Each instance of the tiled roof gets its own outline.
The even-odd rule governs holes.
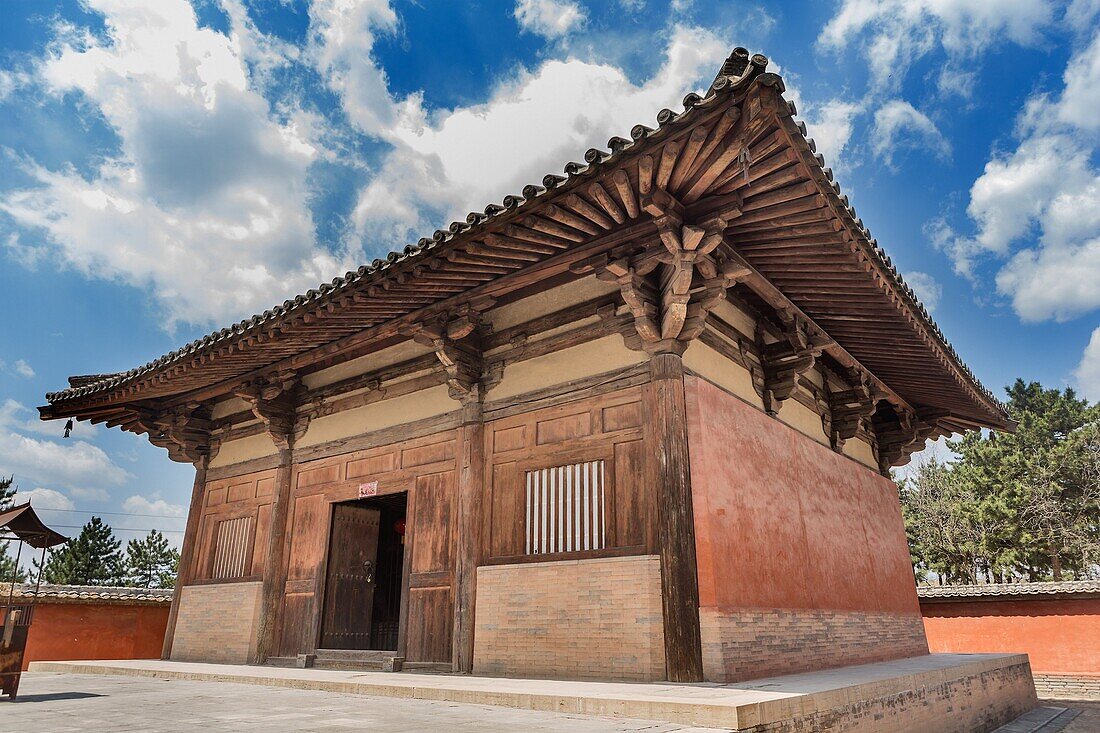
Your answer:
[[[1076,594],[1100,594],[1100,580],[1086,580],[1080,581],[1042,582],[940,586],[917,586],[918,597],[922,600],[984,598],[998,597],[1041,596]]]
[[[37,592],[39,601],[58,603],[99,603],[152,605],[171,604],[173,589],[153,589],[129,587],[60,585],[42,584]],[[28,600],[34,596],[35,584],[16,584],[13,596],[14,600]],[[11,587],[11,583],[2,583],[0,587],[0,603],[6,603]]]
[[[397,265],[405,266],[434,256],[449,242],[483,236],[502,216],[513,220],[518,212],[535,211],[555,189],[568,188],[606,172],[653,140],[666,138],[687,127],[753,81],[775,87],[781,93],[784,88],[780,76],[765,72],[767,57],[738,48],[727,59],[709,90],[702,96],[691,92],[684,99],[681,113],[666,109],[657,114],[655,129],[641,124],[632,127],[629,139],[615,135],[607,143],[608,150],[590,148],[584,155],[584,162],[567,162],[563,174],[547,174],[540,184],[524,185],[521,194],[505,196],[501,204],[490,204],[481,212],[471,212],[466,218],[385,256],[264,312],[207,335],[142,366],[124,372],[73,378],[70,388],[45,395],[50,404],[104,397],[124,389],[133,394],[140,383],[155,376],[162,383],[176,370],[184,368],[251,337],[261,336],[264,330],[362,291],[364,286],[380,284],[398,277]],[[797,122],[800,144],[809,150],[814,175],[856,233],[867,256],[896,291],[908,318],[926,332],[945,354],[944,363],[949,362],[981,397],[978,401],[994,418],[990,424],[1011,424],[1000,401],[980,383],[950,345],[935,322],[850,205],[812,139],[808,139],[805,124]],[[66,415],[65,409],[57,404],[56,409],[43,408],[47,417]]]

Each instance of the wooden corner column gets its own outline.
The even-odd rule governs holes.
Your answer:
[[[286,539],[286,527],[291,493],[293,452],[288,448],[279,450],[279,461],[276,474],[271,513],[271,523],[266,547],[255,550],[264,552],[260,615],[257,623],[256,636],[257,640],[255,656],[251,663],[264,664],[274,651],[275,645],[277,615],[285,584],[285,567],[283,563],[283,550]]]
[[[194,463],[196,470],[192,495],[187,518],[175,586],[162,648],[162,660],[170,659],[182,590],[191,573],[191,566],[196,550],[196,538],[203,502],[208,460],[207,456],[202,456]]]
[[[463,401],[463,423],[461,429],[461,464],[459,468],[457,520],[458,535],[455,574],[455,609],[452,642],[452,671],[459,673],[471,673],[473,668],[474,626],[477,568],[480,558],[483,481],[485,473],[485,431],[480,387],[476,384]]]
[[[648,410],[654,437],[655,478],[658,512],[658,539],[662,576],[662,599],[664,622],[664,638],[667,679],[672,682],[697,682],[703,680],[699,609],[699,595],[688,445],[684,374],[681,357],[673,352],[652,355],[650,362],[651,381],[647,391]]]

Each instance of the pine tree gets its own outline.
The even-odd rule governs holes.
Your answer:
[[[16,558],[9,553],[10,542],[0,542],[0,583],[15,581],[23,582],[27,579],[23,570],[16,567]],[[15,489],[13,488],[14,476],[9,477],[0,477],[0,511],[10,508],[14,503]]]
[[[126,553],[126,581],[128,585],[147,588],[172,588],[175,584],[179,560],[179,552],[171,547],[163,534],[153,529],[144,540],[133,539],[128,542]]]
[[[77,537],[49,554],[42,572],[43,581],[48,583],[76,585],[117,585],[123,582],[123,558],[120,541],[114,537],[111,527],[94,515]]]
[[[1040,383],[1018,380],[1007,390],[1009,415],[1019,424],[1014,432],[969,433],[949,444],[957,459],[945,464],[923,466],[905,482],[900,482],[901,497],[916,573],[931,571],[948,583],[1060,580],[1069,577],[1080,579],[1100,576],[1100,407],[1077,397],[1073,390],[1044,389]]]

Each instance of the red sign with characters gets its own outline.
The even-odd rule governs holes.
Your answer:
[[[364,498],[376,496],[378,492],[378,481],[373,481],[359,484],[358,493],[359,498]]]

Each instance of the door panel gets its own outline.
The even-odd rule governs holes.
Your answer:
[[[412,518],[412,550],[408,612],[407,648],[406,655],[409,661],[445,662],[451,660],[451,634],[454,616],[453,591],[453,535],[454,471],[449,471],[417,477],[415,487],[415,506]]]
[[[371,620],[377,577],[377,554],[381,511],[377,509],[336,503],[333,507],[333,512],[321,639],[321,647],[335,649],[370,649]]]

